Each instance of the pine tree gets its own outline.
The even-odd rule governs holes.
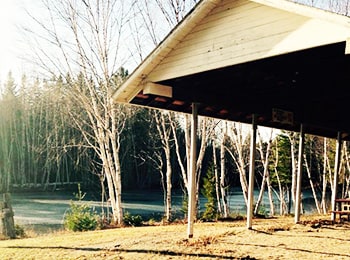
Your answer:
[[[215,180],[214,168],[213,164],[211,164],[207,171],[206,177],[205,177],[203,181],[203,185],[202,194],[206,197],[207,201],[205,205],[205,210],[203,214],[202,219],[206,221],[212,221],[216,220],[218,216],[217,201],[216,197]]]

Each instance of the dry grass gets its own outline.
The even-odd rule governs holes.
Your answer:
[[[245,221],[209,223],[196,223],[194,227],[194,238],[188,239],[186,234],[187,226],[183,224],[129,228],[123,228],[80,233],[59,232],[30,238],[0,241],[0,259],[93,259],[232,259],[350,259],[350,222],[331,224],[329,216],[313,216],[307,218],[303,216],[301,224],[294,225],[292,217],[284,217],[272,219],[254,219],[252,231],[247,229]]]

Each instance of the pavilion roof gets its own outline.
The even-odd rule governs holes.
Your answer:
[[[199,115],[207,116],[246,123],[251,123],[252,114],[258,115],[258,124],[269,127],[298,131],[302,123],[306,133],[334,138],[342,131],[344,139],[350,138],[350,122],[347,113],[350,96],[348,88],[350,77],[350,57],[348,53],[348,39],[350,35],[350,18],[292,2],[281,0],[202,0],[195,7],[169,34],[145,60],[141,63],[114,94],[115,101],[129,103],[144,106],[190,113],[193,101],[200,104]]]

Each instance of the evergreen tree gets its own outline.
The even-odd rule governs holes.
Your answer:
[[[213,164],[211,164],[207,171],[206,176],[203,180],[203,184],[202,193],[207,200],[205,204],[205,210],[203,214],[202,219],[206,221],[212,221],[217,219],[218,215],[217,201],[215,185],[215,175],[214,168]]]

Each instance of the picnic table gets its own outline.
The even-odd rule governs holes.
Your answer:
[[[334,219],[336,219],[336,215],[338,214],[339,216],[339,220],[341,220],[342,216],[345,215],[347,216],[348,221],[350,221],[350,198],[340,198],[335,200],[336,204],[336,210],[331,212],[334,214],[335,214]]]

